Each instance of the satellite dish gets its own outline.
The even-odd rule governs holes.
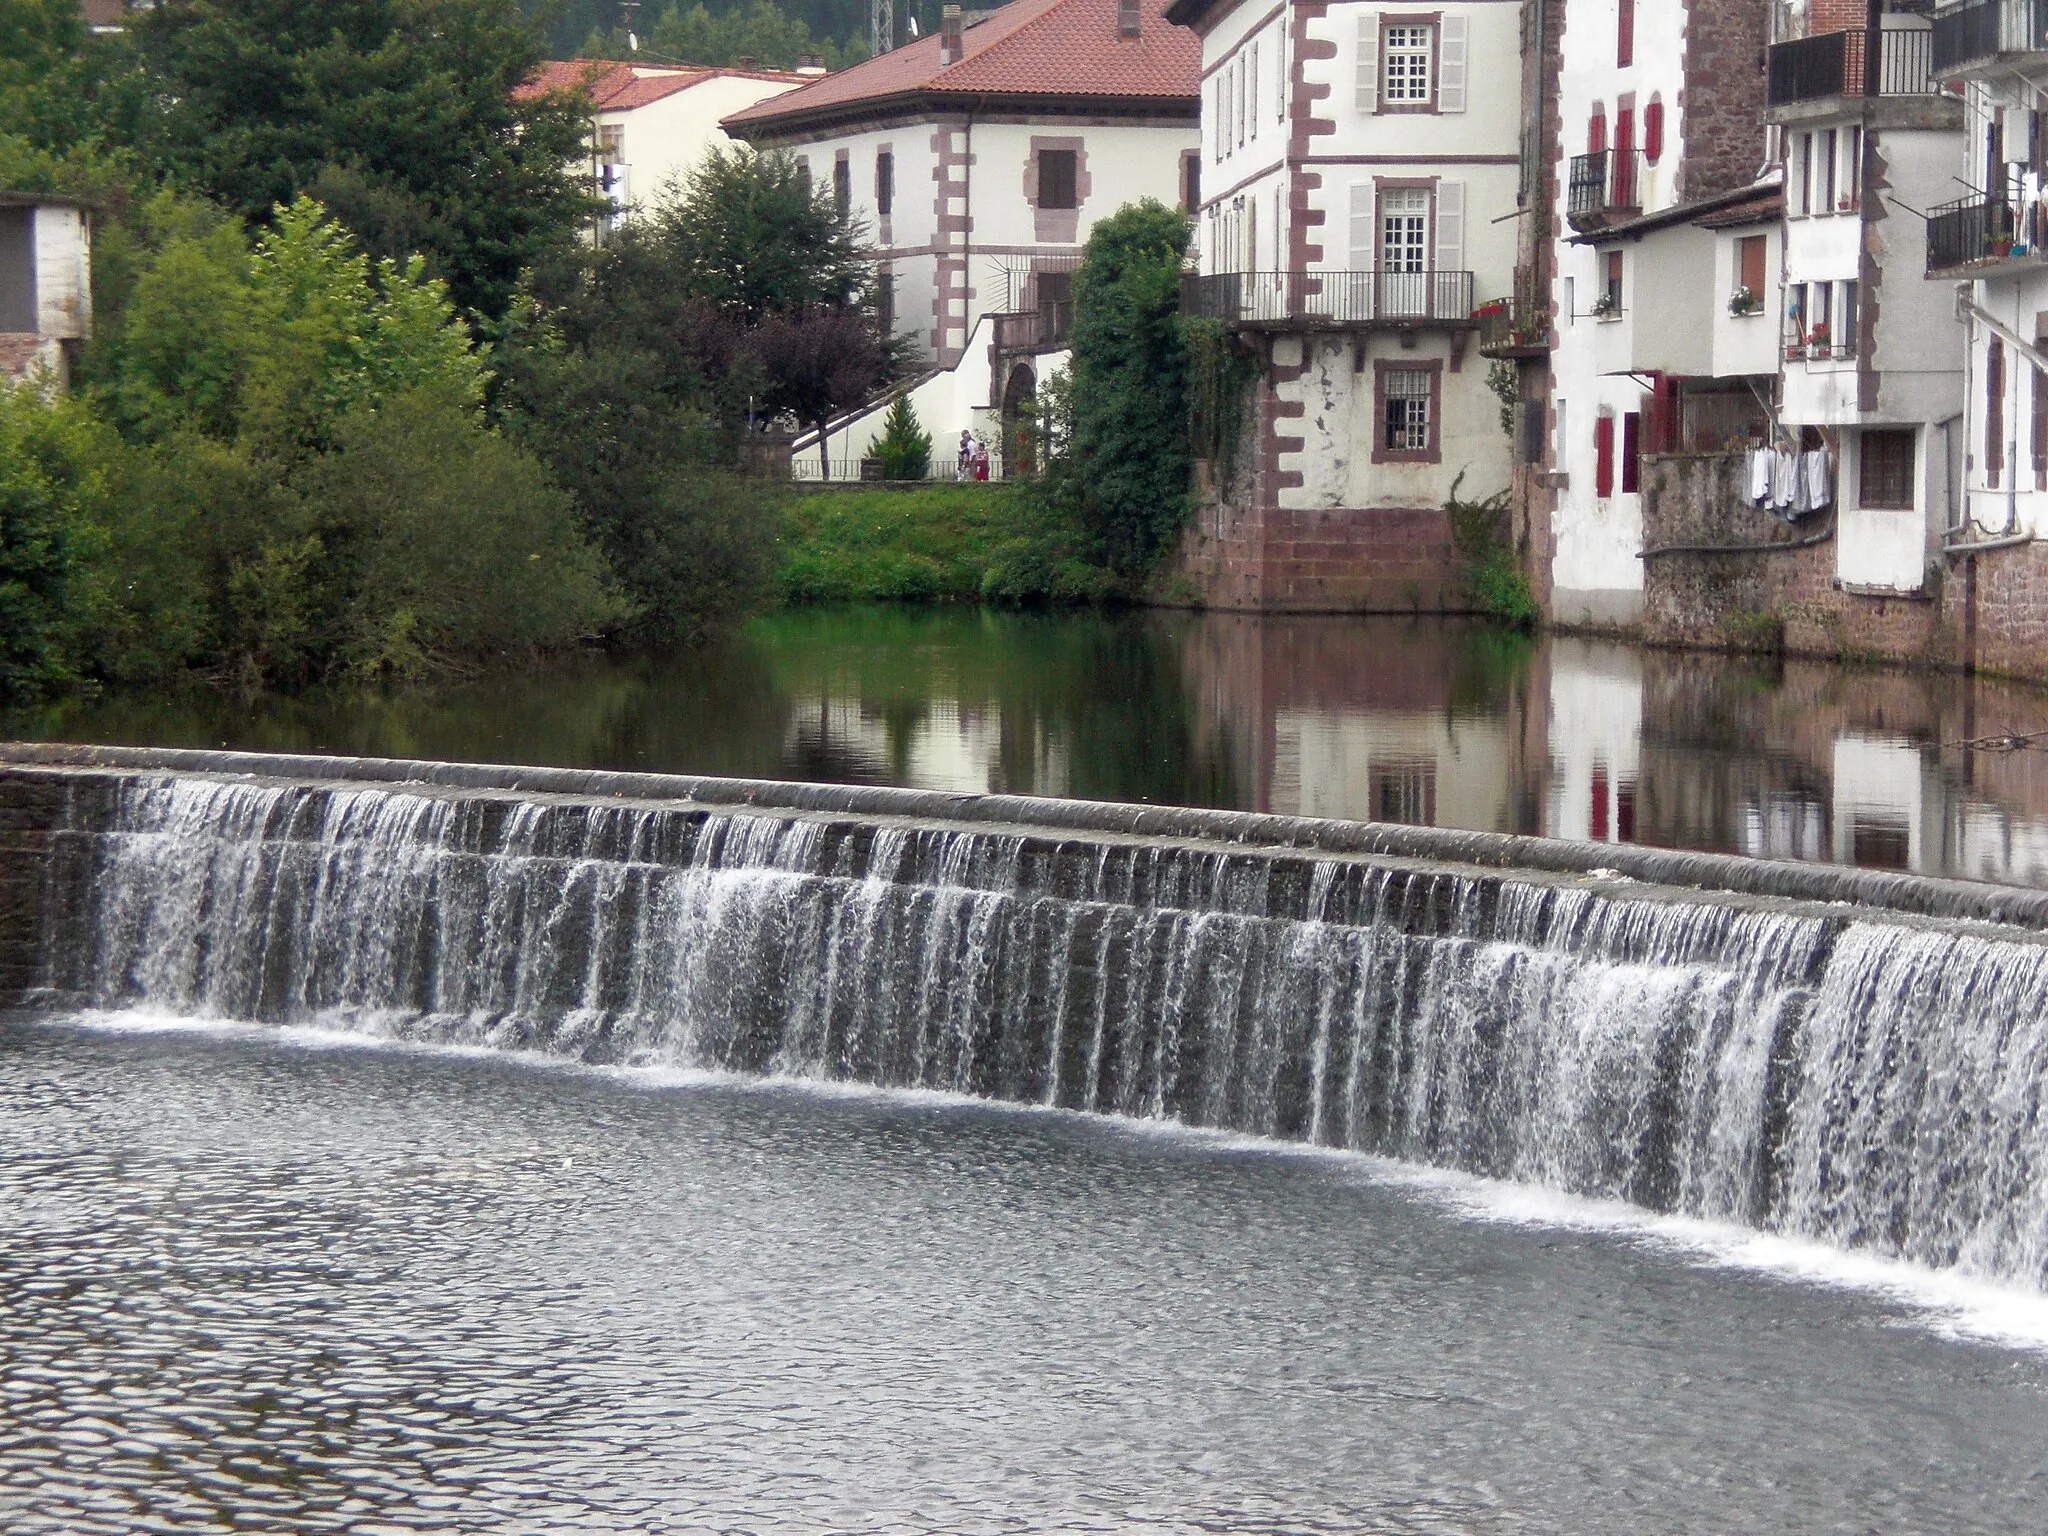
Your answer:
[[[629,51],[637,51],[639,46],[637,36],[633,33],[629,31],[628,36]]]
[[[907,27],[910,38],[914,40],[920,36],[920,30],[916,16],[912,16],[907,19]]]

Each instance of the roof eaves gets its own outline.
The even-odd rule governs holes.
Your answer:
[[[1574,235],[1569,243],[1584,246],[1607,244],[1619,239],[1636,238],[1679,224],[1696,223],[1703,217],[1755,199],[1776,188],[1752,185],[1668,208],[1621,223]]]

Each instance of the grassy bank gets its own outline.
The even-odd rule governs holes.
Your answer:
[[[783,600],[796,603],[842,601],[1080,603],[1117,595],[1115,579],[1085,558],[1082,533],[1025,485],[897,486],[803,493],[793,497],[786,517],[779,582]]]

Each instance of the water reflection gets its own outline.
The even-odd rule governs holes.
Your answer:
[[[213,695],[117,697],[10,722],[14,733],[32,737],[651,769],[1235,807],[1815,859],[2048,886],[2048,753],[1984,751],[1957,744],[1991,734],[2048,730],[2048,693],[2020,685],[1937,675],[1653,651],[1570,637],[1533,639],[1456,621],[1159,614],[1049,616],[961,611],[846,609],[774,614],[722,645],[671,655],[581,658],[558,667],[432,690],[238,704]]]

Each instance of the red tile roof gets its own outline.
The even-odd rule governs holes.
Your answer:
[[[806,120],[852,115],[864,108],[908,98],[984,95],[1141,100],[1194,112],[1199,104],[1200,41],[1191,32],[1165,23],[1168,0],[1141,0],[1140,37],[1126,41],[1117,35],[1117,0],[1013,0],[964,32],[962,58],[950,64],[941,63],[941,37],[929,36],[726,118],[723,125],[738,134],[756,128],[772,132]]]
[[[598,111],[630,110],[665,98],[710,79],[724,77],[799,84],[818,78],[789,72],[689,66],[668,66],[600,60],[548,61],[513,94],[520,99],[529,99],[552,92],[568,92],[586,86]]]

